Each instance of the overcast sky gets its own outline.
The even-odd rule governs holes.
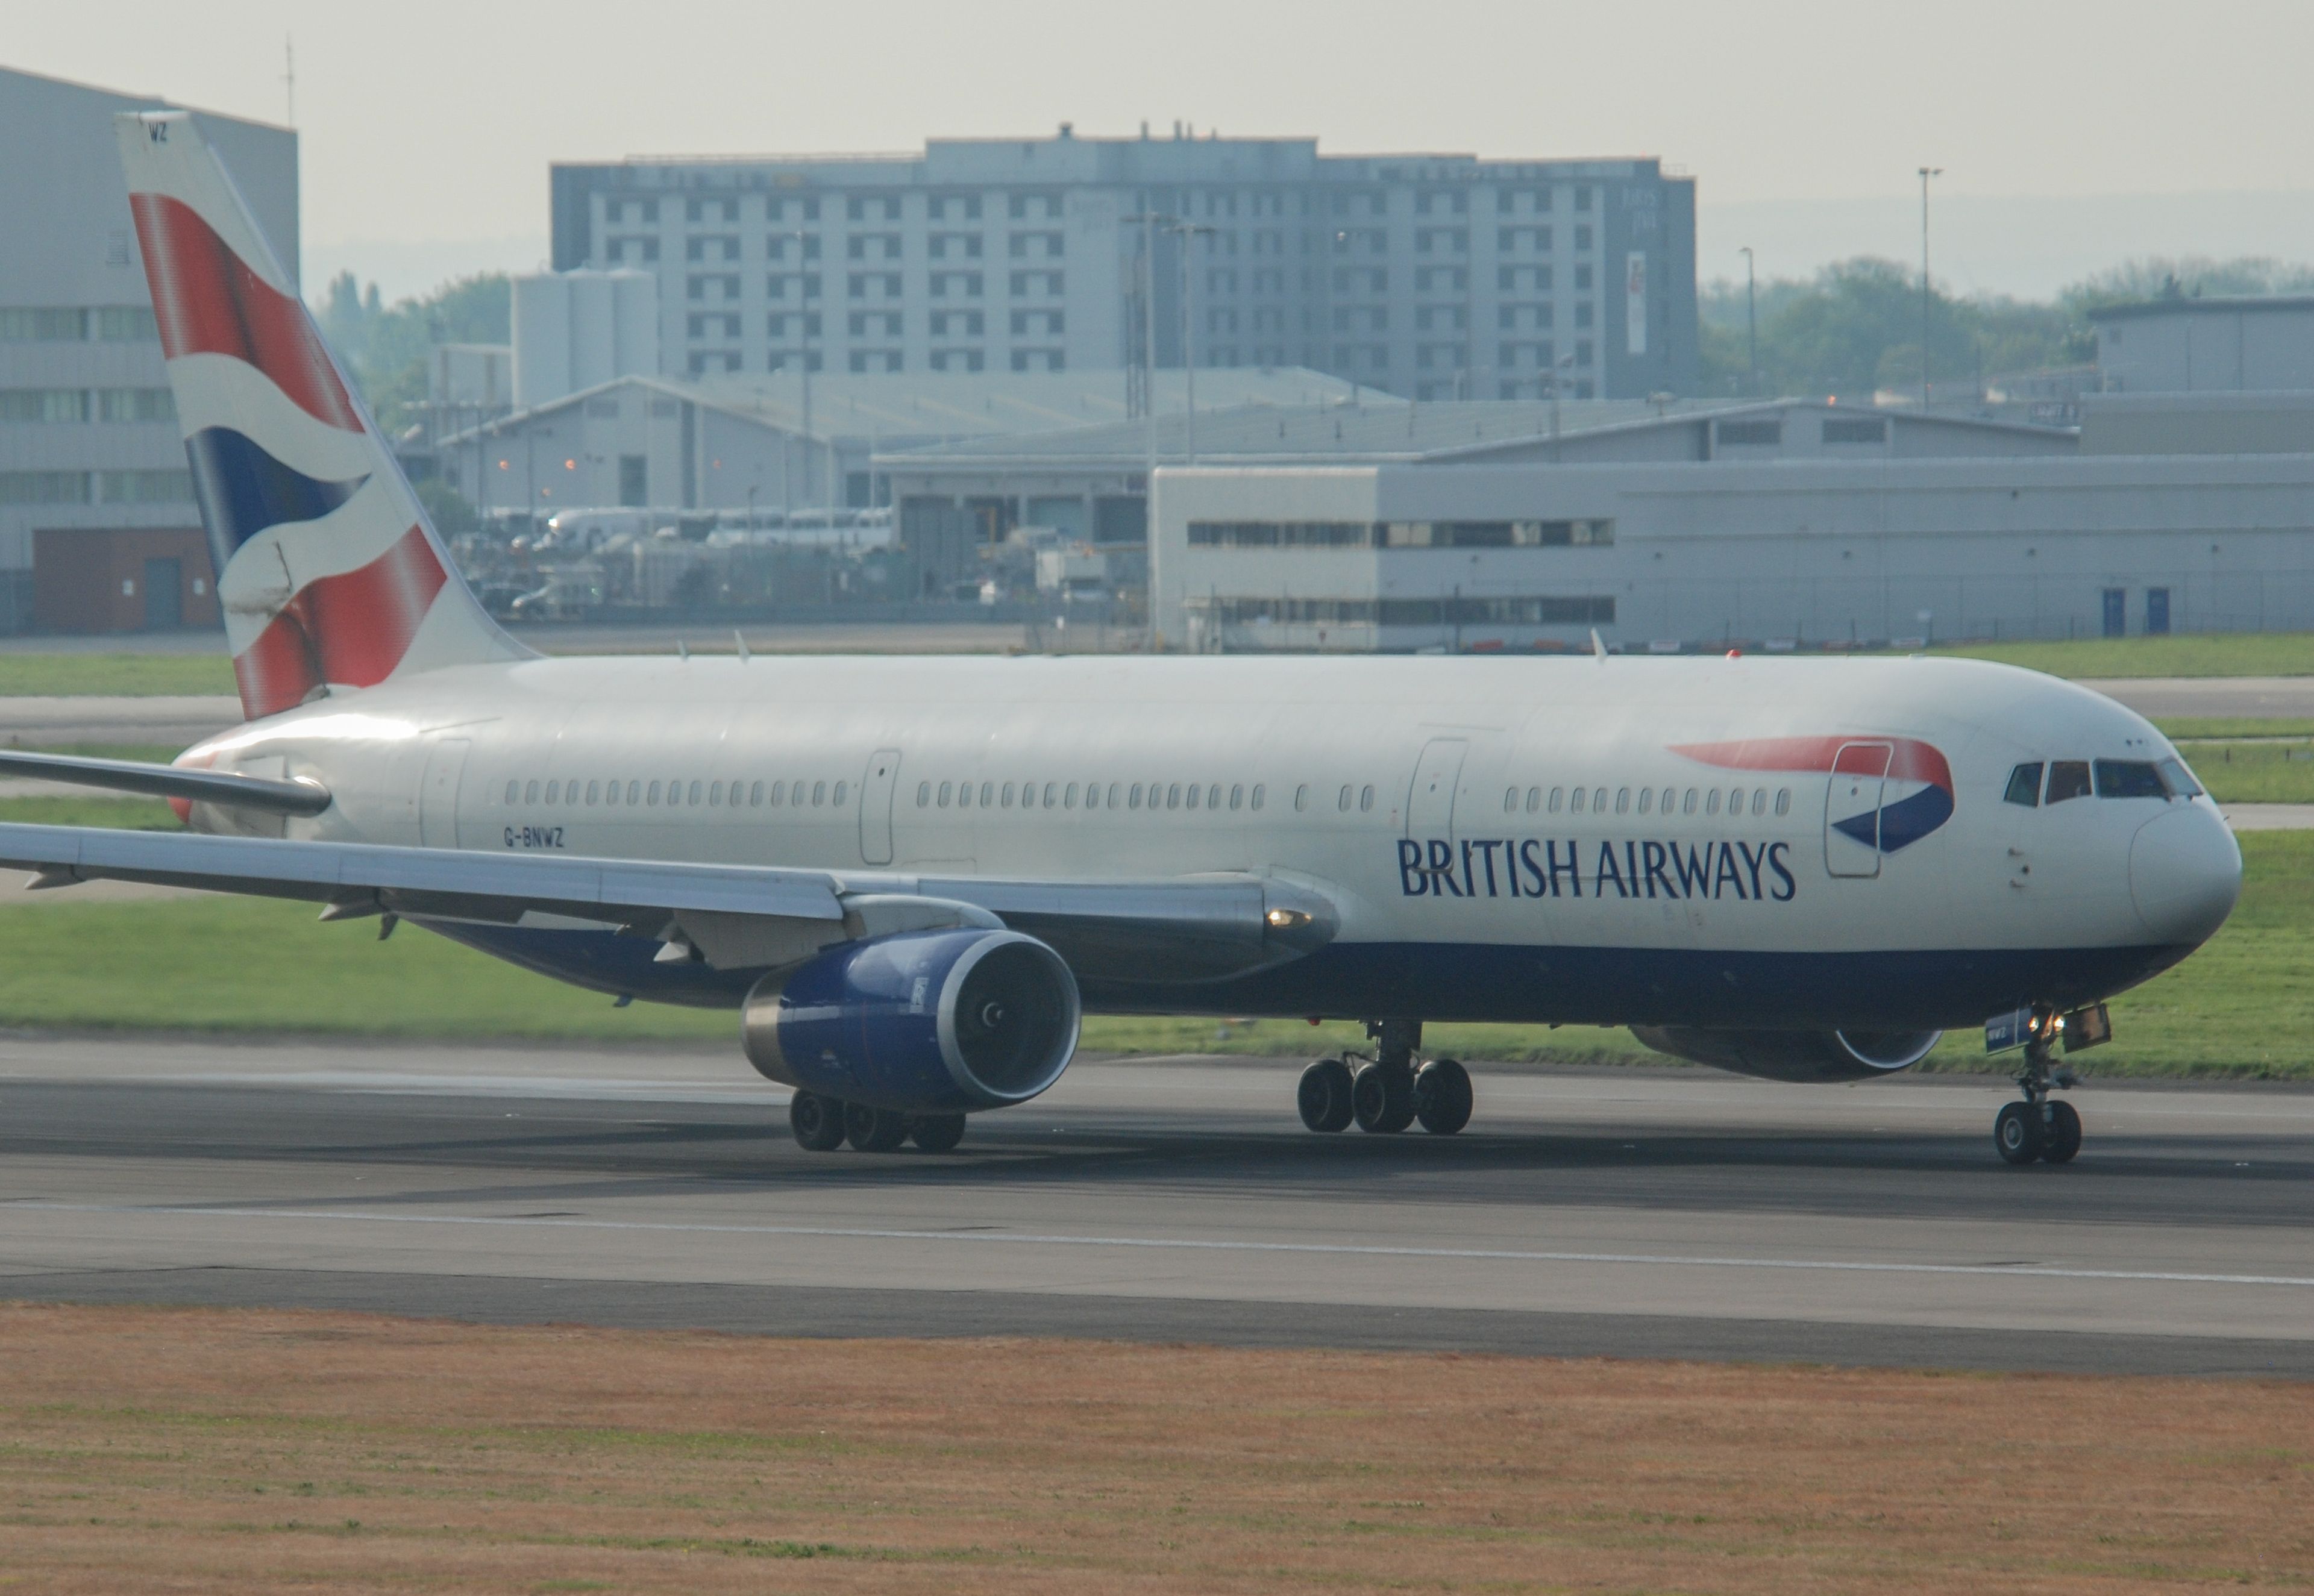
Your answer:
[[[1229,135],[1316,135],[1330,153],[1431,150],[1505,156],[1654,155],[1696,176],[1708,215],[1774,216],[1762,202],[1896,200],[1917,196],[1916,167],[1940,164],[1939,195],[1965,198],[2299,195],[2314,190],[2314,99],[2302,82],[2314,49],[2314,4],[2280,0],[1952,0],[1903,6],[1876,0],[1668,0],[1619,5],[1426,0],[1194,0],[1108,6],[1058,0],[885,0],[871,5],[765,5],[759,0],[404,0],[392,6],[298,5],[274,0],[84,0],[84,4],[12,4],[0,46],[4,64],[269,120],[284,118],[283,40],[295,37],[308,269],[362,250],[531,251],[545,235],[548,163],[639,154],[911,151],[929,137],[1045,135],[1067,119],[1083,135],[1167,131],[1176,118]],[[1707,219],[1702,276],[1739,240],[1717,238]]]

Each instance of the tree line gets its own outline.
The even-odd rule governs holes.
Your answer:
[[[1863,400],[1877,390],[1917,391],[1921,378],[1924,297],[1918,270],[1887,260],[1861,257],[1826,267],[1808,279],[1774,278],[1757,285],[1758,373],[1751,371],[1745,283],[1722,278],[1700,288],[1700,392],[1706,397],[1838,395]],[[2097,345],[2088,313],[2101,305],[2171,296],[2314,292],[2314,268],[2256,258],[2228,260],[2153,258],[2129,261],[2068,286],[2049,302],[1993,295],[1957,297],[1931,284],[1926,309],[1930,369],[1939,386],[1968,386],[2007,373],[2092,363]]]

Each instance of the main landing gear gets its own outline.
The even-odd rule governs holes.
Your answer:
[[[1352,1067],[1353,1054],[1316,1061],[1303,1073],[1297,1093],[1297,1106],[1304,1125],[1314,1132],[1338,1133],[1355,1123],[1361,1130],[1375,1133],[1398,1133],[1418,1121],[1432,1134],[1452,1135],[1466,1126],[1473,1107],[1473,1088],[1465,1068],[1453,1059],[1434,1059],[1417,1067],[1421,1029],[1419,1021],[1367,1022],[1367,1033],[1377,1043],[1374,1055]]]
[[[2016,1080],[2025,1100],[2005,1104],[1995,1117],[1994,1138],[1997,1151],[2008,1164],[2022,1166],[2039,1160],[2052,1164],[2069,1164],[2081,1149],[2083,1133],[2081,1118],[2070,1103],[2051,1099],[2052,1088],[2069,1088],[2076,1082],[2072,1071],[2062,1066],[2052,1067],[2051,1059],[2057,1030],[2038,1016]]]
[[[809,1151],[832,1151],[848,1142],[855,1151],[888,1153],[910,1140],[924,1152],[943,1153],[958,1147],[967,1128],[963,1114],[912,1115],[894,1110],[879,1109],[799,1089],[790,1100],[790,1124],[799,1145]]]

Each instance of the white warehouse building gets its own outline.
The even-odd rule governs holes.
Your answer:
[[[1506,465],[1390,464],[1161,470],[1156,475],[1150,618],[1168,645],[1199,650],[1585,647],[1594,628],[1611,647],[1836,646],[1920,639],[2059,638],[2191,631],[2314,630],[2314,454],[2253,455],[1983,456],[1969,458]]]

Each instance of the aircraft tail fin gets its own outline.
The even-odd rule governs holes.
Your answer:
[[[244,714],[255,719],[340,689],[368,687],[401,673],[529,657],[474,600],[375,424],[339,367],[225,169],[185,111],[123,113],[115,119],[133,215],[211,556]]]

